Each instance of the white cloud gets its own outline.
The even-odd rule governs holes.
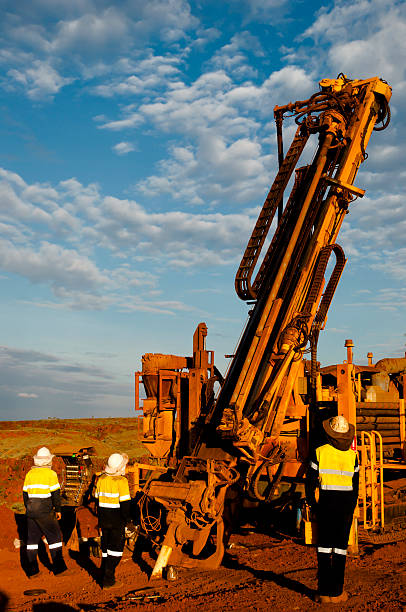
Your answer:
[[[192,15],[190,4],[185,0],[151,0],[147,3],[142,0],[135,0],[132,4],[132,13],[135,19],[134,30],[134,34],[142,39],[148,34],[159,33],[160,38],[165,42],[170,44],[178,41],[184,38],[187,31],[198,27],[199,23],[198,19]]]
[[[199,205],[204,201],[211,205],[226,201],[250,202],[254,198],[262,199],[274,168],[274,159],[268,152],[268,132],[261,137],[261,121],[265,113],[269,118],[271,101],[290,100],[293,94],[300,98],[306,97],[314,90],[314,82],[304,70],[295,66],[289,66],[270,74],[261,85],[256,86],[249,82],[236,85],[224,69],[204,73],[189,85],[179,80],[170,82],[167,90],[157,99],[147,103],[133,104],[124,108],[122,118],[105,122],[99,128],[115,131],[125,131],[131,128],[144,126],[149,129],[153,126],[158,134],[169,133],[194,144],[186,146],[171,145],[167,158],[157,163],[157,172],[139,182],[138,187],[143,194],[149,197],[168,195],[186,204]],[[253,44],[249,37],[245,40],[246,46]]]
[[[162,40],[169,48],[188,36],[187,32],[199,27],[199,21],[193,16],[188,2],[184,0],[150,0],[146,3],[139,0],[133,0],[123,5],[106,2],[73,2],[69,11],[64,2],[58,2],[56,7],[44,1],[34,3],[29,11],[25,3],[15,3],[4,15],[0,27],[0,39],[2,43],[0,62],[7,66],[6,75],[2,80],[4,88],[21,88],[31,100],[50,100],[65,86],[76,80],[107,76],[106,82],[98,83],[93,91],[108,97],[115,88],[115,82],[111,80],[111,74],[125,73],[131,75],[131,67],[139,63],[131,58],[152,53],[149,44]],[[152,70],[154,78],[148,80],[144,87],[156,87],[160,79],[170,76],[171,67],[162,65],[159,69]],[[126,84],[118,84],[120,94],[127,94],[137,86],[133,79]],[[170,62],[177,63],[174,58]]]
[[[124,155],[129,153],[135,150],[135,146],[131,143],[126,141],[123,141],[113,146],[113,151],[118,155]]]
[[[92,261],[72,250],[65,249],[58,245],[44,242],[36,249],[32,247],[16,247],[8,241],[0,240],[0,265],[5,270],[25,277],[34,282],[49,282],[56,287],[61,285],[74,288],[98,287],[107,281],[107,277],[99,271]]]
[[[273,158],[263,154],[260,144],[247,138],[238,139],[228,146],[222,137],[215,134],[214,130],[205,130],[200,137],[198,151],[190,148],[173,147],[169,160],[161,162],[159,175],[149,177],[138,185],[141,191],[151,197],[166,193],[178,200],[190,205],[199,205],[204,202],[214,204],[224,200],[240,202],[246,202],[256,198],[262,199],[269,177],[269,168]]]
[[[320,10],[318,18],[304,33],[302,38],[313,38],[319,43],[328,42],[328,61],[332,69],[336,72],[344,72],[353,78],[363,78],[378,75],[394,84],[405,79],[406,53],[406,6],[404,2],[397,2],[393,0],[362,0],[355,3],[336,1],[333,5],[324,7]]]
[[[33,393],[19,392],[21,393],[17,393],[17,396],[26,399],[35,399],[39,397],[37,394]]]
[[[113,67],[113,71],[120,75],[123,74],[131,74],[123,80],[119,76],[109,80],[105,79],[103,83],[92,88],[92,93],[104,97],[112,97],[116,95],[125,96],[137,96],[152,92],[162,88],[166,89],[174,79],[176,79],[179,73],[180,58],[174,55],[162,56],[157,56],[149,55],[148,57],[137,60],[119,60]],[[100,69],[102,73],[107,71],[111,73],[111,66],[105,66],[105,70]]]
[[[344,305],[348,306],[372,310],[373,308],[379,311],[395,312],[405,310],[406,304],[406,288],[400,288],[394,289],[392,288],[378,288],[371,294],[363,297],[361,301],[353,301]],[[381,271],[381,268],[373,268],[373,269]]]
[[[88,309],[99,310],[108,308],[140,310],[168,314],[190,307],[181,301],[152,299],[148,292],[159,290],[159,277],[169,267],[192,270],[214,265],[235,265],[239,258],[245,237],[249,235],[256,211],[242,214],[199,213],[195,214],[180,211],[150,212],[134,200],[127,200],[102,195],[97,185],[82,186],[76,179],[69,179],[54,186],[37,183],[30,185],[15,174],[2,171],[3,181],[1,202],[5,200],[7,213],[2,224],[2,238],[0,242],[0,267],[5,274],[21,276],[33,283],[47,285],[52,292],[53,300],[40,298],[32,301],[32,305],[41,308],[59,308],[61,303],[71,309]],[[252,143],[241,141],[231,147],[231,155],[224,147],[222,155],[217,155],[216,163],[232,173],[232,164],[246,158]],[[189,164],[193,157],[190,151],[180,149],[174,153],[179,164]],[[256,172],[255,165],[250,169],[249,162],[246,167],[241,167],[241,186],[245,175]],[[49,239],[51,235],[55,238],[63,236],[63,245]],[[31,225],[33,219],[41,220],[35,226],[35,231]],[[206,153],[209,158],[211,150],[208,144]],[[13,195],[6,200],[3,195],[9,193]],[[150,269],[158,263],[157,272]]]
[[[130,25],[124,13],[113,7],[109,7],[100,13],[97,12],[84,14],[76,19],[60,21],[57,26],[57,32],[52,44],[52,48],[54,52],[60,52],[70,49],[75,49],[75,51],[87,51],[98,50],[108,47],[113,44],[122,47],[128,44],[129,29]]]
[[[274,20],[281,17],[283,13],[282,9],[289,4],[287,0],[227,0],[228,2],[237,4],[244,12],[245,20],[255,20],[272,19]]]
[[[103,128],[101,129],[106,129],[114,131],[121,131],[129,128],[131,129],[136,127],[143,122],[143,118],[136,113],[131,113],[127,118],[119,120],[113,121],[109,121],[99,127]]]
[[[39,100],[51,97],[60,91],[61,88],[73,82],[74,79],[61,76],[47,61],[34,60],[30,66],[25,68],[11,69],[7,72],[8,77],[18,85],[23,87],[26,91],[28,97],[34,100]]]
[[[263,58],[265,54],[257,38],[247,31],[243,31],[234,35],[229,43],[220,48],[213,56],[210,62],[216,69],[224,69],[238,79],[253,78],[257,76],[257,70],[250,64],[247,54],[251,53],[257,58]]]

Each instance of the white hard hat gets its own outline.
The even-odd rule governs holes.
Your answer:
[[[124,475],[126,466],[128,461],[128,457],[125,453],[119,454],[121,453],[113,453],[109,458],[105,467],[105,472],[110,475]]]
[[[55,456],[51,454],[50,450],[46,447],[41,447],[33,457],[34,463],[36,466],[41,467],[50,466],[54,457]]]
[[[337,433],[347,433],[349,430],[349,424],[347,420],[344,416],[340,415],[333,417],[330,420],[330,425],[331,429]]]

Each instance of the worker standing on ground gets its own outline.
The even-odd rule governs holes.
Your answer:
[[[115,571],[122,557],[125,539],[125,527],[130,515],[130,495],[128,481],[124,475],[128,459],[126,454],[114,453],[109,458],[103,473],[97,481],[95,495],[98,505],[99,526],[101,530],[102,568],[102,589],[116,588],[123,585],[115,580]]]
[[[355,427],[342,416],[337,416],[323,421],[323,428],[327,438],[327,442],[315,450],[311,459],[306,480],[306,500],[315,513],[317,524],[318,592],[314,599],[320,603],[334,603],[343,602],[348,599],[348,593],[343,590],[348,541],[354,510],[358,499],[359,473],[357,454],[351,447],[354,437]],[[316,488],[319,488],[319,497],[316,504]]]
[[[37,558],[39,542],[42,536],[45,536],[53,563],[53,571],[56,576],[68,570],[62,555],[62,536],[58,522],[61,518],[61,504],[60,487],[56,472],[52,470],[53,456],[47,447],[41,447],[33,458],[34,465],[26,475],[23,487],[23,498],[26,509],[27,525],[27,540],[28,576],[33,577],[39,574],[39,570]]]

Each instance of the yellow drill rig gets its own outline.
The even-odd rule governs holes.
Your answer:
[[[384,129],[389,122],[391,87],[379,77],[353,81],[342,74],[336,79],[322,79],[319,91],[306,100],[274,107],[277,130],[279,169],[251,235],[235,279],[237,295],[250,304],[248,321],[224,379],[214,365],[214,354],[205,347],[207,328],[203,322],[198,325],[193,338],[193,355],[189,357],[157,354],[145,354],[135,382],[136,406],[139,410],[140,384],[144,386],[142,441],[150,453],[154,466],[138,464],[133,467],[141,514],[141,528],[161,549],[152,575],[160,575],[166,565],[181,566],[218,567],[224,554],[224,543],[230,530],[228,509],[247,498],[260,502],[272,502],[286,486],[292,490],[302,484],[310,445],[316,443],[320,421],[331,414],[344,414],[355,424],[356,367],[348,361],[333,372],[337,379],[323,389],[323,375],[317,361],[317,344],[320,330],[324,327],[328,310],[346,262],[343,250],[336,242],[344,218],[355,199],[363,197],[364,190],[354,185],[358,169],[367,157],[366,150],[372,131]],[[286,154],[283,150],[282,126],[285,118],[293,118],[298,128]],[[314,143],[313,162],[298,166],[304,148]],[[274,219],[276,227],[266,253],[260,262],[259,256]],[[331,275],[326,279],[327,266],[333,254],[335,261]],[[283,197],[292,178],[293,185],[288,198]],[[310,360],[303,359],[304,351],[310,352]]]

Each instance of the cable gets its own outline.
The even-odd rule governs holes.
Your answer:
[[[390,109],[389,104],[385,97],[380,96],[380,100],[381,104],[378,112],[377,123],[382,122],[382,125],[377,127],[375,124],[373,131],[381,131],[385,129],[389,125],[391,118],[391,113]]]
[[[140,523],[142,527],[146,533],[153,532],[157,532],[161,530],[162,526],[161,524],[162,510],[160,509],[159,517],[154,517],[149,514],[148,510],[149,500],[148,496],[144,493],[140,499],[138,503],[140,510]],[[144,505],[145,507],[145,515],[144,512]]]

